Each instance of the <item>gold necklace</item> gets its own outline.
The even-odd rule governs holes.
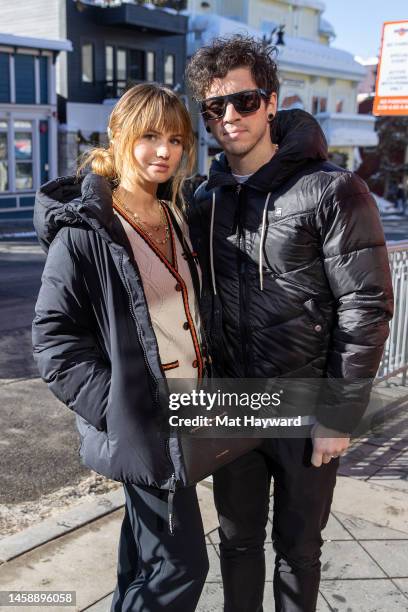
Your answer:
[[[159,245],[164,245],[168,242],[170,235],[170,231],[169,227],[163,208],[163,206],[160,200],[157,200],[159,208],[159,212],[161,220],[160,225],[153,226],[153,230],[157,232],[162,228],[166,229],[165,230],[165,236],[163,240],[157,239],[149,229],[149,224],[143,221],[138,214],[130,209],[118,196],[114,191],[112,195],[117,204],[129,214],[133,218],[135,223],[145,231],[149,237]]]

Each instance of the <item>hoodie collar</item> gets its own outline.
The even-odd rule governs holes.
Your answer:
[[[272,191],[285,182],[293,175],[312,162],[325,160],[328,158],[327,143],[324,135],[316,119],[308,113],[299,109],[284,111],[279,111],[273,123],[271,138],[275,143],[279,145],[279,149],[272,159],[260,168],[247,180],[246,184],[254,188],[267,193]],[[220,153],[212,163],[206,189],[210,190],[218,186],[236,185],[236,181],[231,172],[225,153]]]

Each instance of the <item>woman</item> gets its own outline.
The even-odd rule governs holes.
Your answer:
[[[172,610],[189,612],[195,610],[208,569],[203,528],[194,486],[178,490],[174,500],[175,524],[168,524],[168,490],[175,491],[175,465],[161,426],[157,398],[159,381],[169,377],[202,379],[205,363],[196,298],[200,283],[197,266],[191,252],[181,214],[177,210],[184,178],[191,173],[194,155],[194,138],[188,113],[174,92],[154,84],[141,84],[127,91],[116,105],[109,119],[109,147],[91,150],[81,166],[92,170],[84,176],[61,178],[44,185],[37,196],[34,221],[41,245],[49,249],[33,324],[34,355],[42,376],[56,396],[74,411],[81,436],[81,458],[87,466],[108,477],[124,482],[126,509],[119,545],[118,580],[111,612]],[[158,189],[171,179],[171,203],[158,198]]]

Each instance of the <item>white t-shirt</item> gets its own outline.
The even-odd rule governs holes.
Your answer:
[[[245,182],[251,177],[253,173],[251,173],[247,175],[241,175],[232,173],[232,175],[235,179],[237,182],[241,184]]]

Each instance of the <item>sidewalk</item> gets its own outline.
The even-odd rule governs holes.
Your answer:
[[[341,462],[330,519],[323,535],[325,540],[322,557],[322,578],[317,611],[322,612],[402,612],[408,609],[408,419],[405,400],[383,427],[379,436],[357,439]],[[72,509],[26,530],[0,540],[0,589],[17,590],[76,590],[77,607],[44,607],[44,610],[69,610],[97,612],[108,612],[112,592],[114,588],[118,537],[123,513],[123,495],[120,489]],[[222,586],[219,566],[217,520],[212,501],[211,482],[205,481],[197,487],[205,528],[210,570],[197,612],[222,612]],[[270,522],[266,544],[267,571],[264,612],[273,612],[273,556]],[[381,391],[391,403],[402,399],[403,390],[385,389]],[[16,607],[0,608],[8,611],[21,610]]]

